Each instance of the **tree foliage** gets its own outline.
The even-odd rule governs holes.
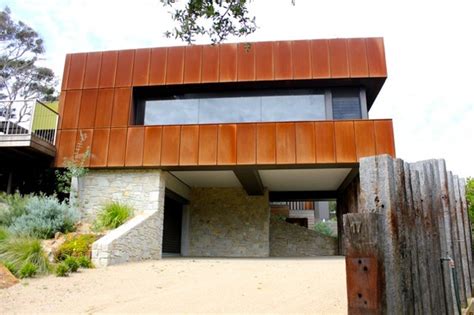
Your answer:
[[[172,30],[165,33],[166,37],[173,37],[178,38],[190,44],[194,42],[197,36],[208,36],[213,43],[220,43],[230,36],[244,36],[255,32],[256,28],[256,22],[255,17],[248,12],[248,5],[251,0],[189,0],[183,5],[174,0],[160,0],[162,4],[172,10],[170,13],[173,19],[177,22],[177,26]]]
[[[467,179],[466,188],[466,197],[468,205],[468,211],[471,222],[472,224],[474,221],[474,178],[469,178]]]
[[[18,121],[22,121],[31,114],[31,103],[27,100],[39,99],[45,101],[52,101],[56,99],[55,91],[56,81],[53,71],[49,68],[38,66],[38,62],[45,51],[43,40],[36,31],[22,21],[16,21],[12,19],[10,10],[7,6],[3,11],[0,11],[0,100],[3,105],[1,115],[7,120],[14,118]],[[12,105],[21,100],[20,107]]]

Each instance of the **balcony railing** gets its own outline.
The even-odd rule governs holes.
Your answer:
[[[55,144],[58,121],[58,113],[51,107],[37,100],[24,100],[20,101],[0,101],[0,137],[4,135],[12,136],[19,135],[31,135],[41,139],[53,145]]]

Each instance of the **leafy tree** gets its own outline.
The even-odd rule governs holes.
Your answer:
[[[466,188],[466,197],[468,205],[468,211],[471,222],[472,223],[474,223],[474,178],[469,178],[467,179]]]
[[[164,6],[172,9],[170,13],[173,19],[177,22],[177,26],[172,30],[165,33],[166,37],[171,37],[178,38],[191,45],[195,40],[197,36],[208,36],[213,43],[219,43],[225,40],[230,36],[235,36],[239,37],[249,35],[256,31],[257,27],[255,17],[251,15],[248,10],[248,5],[251,0],[188,0],[184,5],[175,0],[160,0]],[[291,4],[295,5],[295,0],[291,0]]]
[[[6,120],[14,120],[17,122],[25,121],[29,118],[33,104],[32,100],[39,99],[45,101],[52,101],[56,99],[55,91],[56,81],[53,71],[49,68],[38,66],[37,63],[45,51],[43,40],[38,33],[22,21],[14,21],[11,16],[11,12],[9,8],[5,7],[4,11],[0,11],[0,111],[0,115]]]

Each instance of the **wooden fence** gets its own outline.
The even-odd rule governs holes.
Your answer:
[[[407,163],[400,159],[394,159],[387,155],[375,156],[360,160],[360,186],[357,200],[358,212],[345,214],[343,218],[343,228],[346,263],[349,314],[460,314],[461,308],[467,306],[468,301],[472,296],[472,251],[471,232],[465,196],[465,181],[447,171],[444,160],[430,160],[414,163]]]

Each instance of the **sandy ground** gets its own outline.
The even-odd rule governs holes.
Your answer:
[[[100,269],[86,270],[73,274],[68,278],[59,278],[52,276],[35,279],[26,280],[8,289],[0,290],[0,314],[13,313],[176,313],[184,314],[197,313],[282,313],[345,314],[347,309],[346,294],[345,267],[343,256],[330,258],[274,259],[204,259],[166,258],[162,260],[127,264]]]

